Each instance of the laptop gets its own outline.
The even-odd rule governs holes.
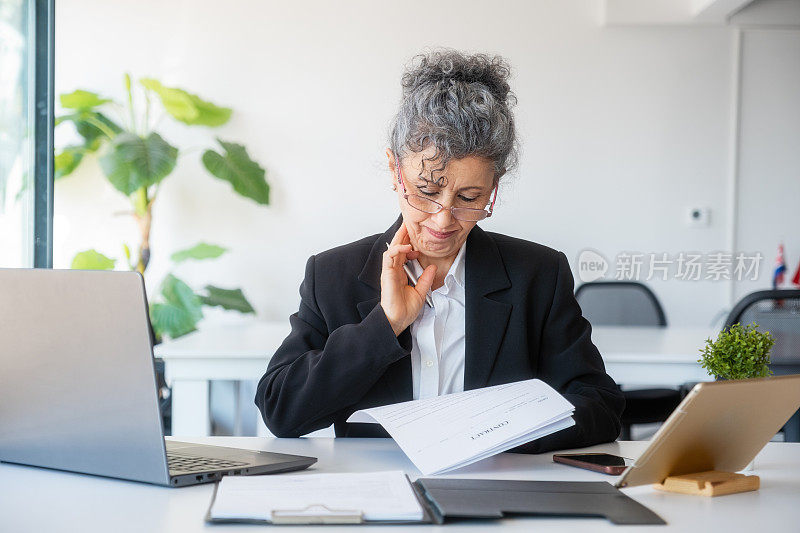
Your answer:
[[[689,474],[712,470],[735,472],[744,469],[800,407],[800,375],[786,375],[764,378],[698,383],[653,436],[648,446],[634,464],[625,470],[615,486],[621,487],[663,482],[668,476]]]
[[[154,362],[143,279],[137,272],[90,271],[39,269],[0,269],[0,461],[177,487],[218,481],[223,475],[255,475],[300,470],[315,463],[317,458],[165,440],[158,402]]]

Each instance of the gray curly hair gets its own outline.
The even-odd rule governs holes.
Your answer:
[[[507,83],[511,73],[510,65],[501,57],[482,54],[467,55],[453,49],[439,49],[428,53],[415,56],[402,77],[402,100],[399,111],[392,121],[389,136],[390,149],[401,159],[408,151],[419,152],[433,145],[437,153],[427,160],[439,160],[440,166],[436,170],[443,170],[451,159],[457,159],[471,155],[486,157],[494,162],[496,177],[516,168],[519,152],[514,120],[511,109],[518,101]]]

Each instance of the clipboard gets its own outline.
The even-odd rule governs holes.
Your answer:
[[[576,482],[438,478],[420,478],[410,484],[423,510],[423,519],[408,521],[365,521],[360,509],[332,509],[322,503],[302,509],[287,509],[273,512],[272,520],[213,518],[211,512],[217,493],[217,483],[204,521],[210,524],[246,523],[268,525],[339,525],[343,524],[360,525],[443,524],[447,521],[477,519],[500,519],[508,515],[534,516],[538,515],[572,517],[602,517],[617,525],[666,525],[665,521],[645,506],[632,499],[607,482]]]
[[[364,512],[360,509],[339,509],[333,508],[323,503],[318,503],[304,508],[275,510],[271,513],[272,520],[221,518],[214,518],[211,514],[219,486],[219,482],[215,483],[212,498],[205,516],[206,523],[213,524],[224,524],[241,523],[279,526],[284,525],[385,525],[430,524],[443,524],[443,519],[435,514],[430,505],[426,500],[423,491],[405,475],[406,479],[410,485],[415,496],[422,509],[423,515],[422,520],[385,520],[377,521],[364,519]]]

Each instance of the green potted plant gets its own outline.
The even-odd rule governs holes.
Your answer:
[[[131,206],[130,214],[139,228],[140,240],[134,253],[127,244],[122,244],[125,266],[144,275],[151,260],[150,236],[153,220],[153,209],[161,184],[175,169],[180,156],[189,153],[172,145],[156,130],[162,116],[168,116],[188,126],[214,128],[227,124],[233,109],[218,106],[180,88],[165,86],[154,78],[139,79],[138,99],[134,95],[135,84],[127,73],[124,78],[126,99],[122,103],[83,89],[60,95],[60,106],[69,112],[56,118],[56,125],[71,123],[83,142],[66,146],[55,154],[55,178],[59,180],[69,175],[84,161],[94,158],[110,184],[129,199]],[[203,317],[202,306],[216,306],[245,313],[255,312],[240,289],[225,289],[209,285],[199,290],[194,290],[170,272],[160,285],[160,293],[151,299],[150,316],[154,331],[159,340],[165,336],[176,338],[195,330],[196,323]],[[249,156],[244,146],[216,138],[216,147],[204,149],[201,158],[202,164],[211,176],[229,182],[234,192],[261,205],[269,205],[269,185],[265,178],[265,170]],[[199,243],[191,247],[174,252],[170,258],[175,264],[188,260],[206,260],[216,258],[226,252],[225,248],[213,244]],[[71,268],[94,269],[113,269],[119,261],[93,249],[80,252],[73,259]],[[161,114],[153,113],[155,102],[160,102]]]
[[[738,323],[721,331],[716,340],[707,339],[705,347],[701,349],[701,357],[698,361],[709,374],[717,379],[728,380],[764,377],[769,376],[772,372],[769,367],[770,359],[769,353],[774,343],[774,339],[770,333],[758,331],[758,325],[752,323],[744,327]]]

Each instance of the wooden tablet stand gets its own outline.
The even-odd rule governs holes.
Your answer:
[[[758,490],[760,485],[760,478],[755,475],[748,475],[737,473],[717,471],[712,470],[698,473],[667,477],[662,483],[653,485],[657,489],[666,491],[692,495],[715,496]]]

